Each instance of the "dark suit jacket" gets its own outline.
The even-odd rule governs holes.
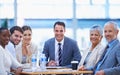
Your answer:
[[[109,51],[109,52],[105,58],[105,59],[101,65],[100,68],[100,70],[104,70],[105,74],[106,75],[120,75],[120,43],[117,39],[115,40],[114,41],[114,42],[112,46],[108,49]]]
[[[71,62],[72,60],[76,60],[80,62],[81,58],[81,55],[78,47],[77,42],[67,37],[65,37],[64,40],[63,50],[62,59],[62,66],[72,67],[71,66]],[[45,53],[46,57],[47,57],[47,59],[51,60],[55,60],[55,38],[53,38],[49,39],[49,40],[45,42],[44,46],[43,53]]]

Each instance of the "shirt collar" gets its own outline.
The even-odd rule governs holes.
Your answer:
[[[58,45],[58,43],[61,43],[62,46],[64,43],[64,37],[63,40],[59,42],[55,39],[55,44]]]
[[[14,44],[15,43],[10,40],[10,42],[14,47],[15,49],[16,45]]]
[[[116,39],[113,40],[108,43],[109,48],[110,47],[114,44],[115,41],[116,43],[117,39]]]

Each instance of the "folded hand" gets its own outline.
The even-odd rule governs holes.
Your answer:
[[[57,63],[53,60],[52,60],[48,62],[47,66],[57,66]]]

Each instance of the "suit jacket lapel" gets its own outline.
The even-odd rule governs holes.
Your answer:
[[[55,38],[54,38],[51,44],[51,52],[52,56],[51,54],[52,58],[51,56],[52,59],[50,60],[55,60]]]
[[[107,55],[106,53],[104,59],[102,63],[103,65],[103,63],[108,56],[108,54],[112,52],[113,49],[114,51],[113,47],[114,48],[117,43],[118,45],[118,40],[115,42],[114,42],[112,46],[108,48],[108,50]]]
[[[67,46],[66,42],[67,44],[66,39],[65,37],[64,40],[64,41],[62,53],[62,58],[64,62],[65,59],[64,58],[66,54]]]
[[[64,41],[62,53],[62,59],[64,59],[64,54],[65,56],[66,51],[67,47],[66,49],[67,45],[66,47],[66,41],[65,43],[66,39],[64,39]]]

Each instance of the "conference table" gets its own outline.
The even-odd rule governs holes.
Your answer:
[[[36,69],[36,71],[32,72],[31,69],[24,69],[21,73],[21,75],[39,75],[46,74],[44,75],[51,74],[92,74],[94,72],[90,71],[83,71],[73,70],[70,68],[48,68],[45,70]]]

